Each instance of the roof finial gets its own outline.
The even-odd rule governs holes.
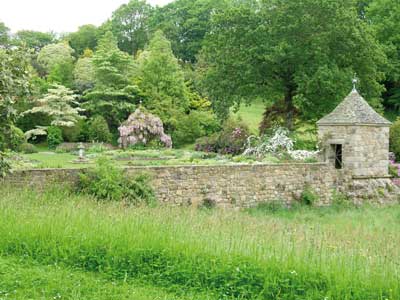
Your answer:
[[[356,74],[355,73],[352,81],[353,85],[353,91],[357,91],[357,88],[356,87],[358,83],[358,79]]]

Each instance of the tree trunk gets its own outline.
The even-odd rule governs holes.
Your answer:
[[[293,102],[293,97],[294,89],[290,86],[288,86],[286,90],[284,98],[285,112],[285,119],[286,127],[291,131],[293,130],[294,126],[294,120],[295,108]]]

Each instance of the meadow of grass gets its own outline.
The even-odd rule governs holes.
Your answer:
[[[74,194],[59,188],[42,193],[0,187],[0,266],[9,263],[11,267],[0,267],[0,282],[11,282],[5,285],[10,292],[13,288],[19,293],[34,293],[30,287],[34,286],[37,278],[39,291],[41,285],[46,293],[56,291],[58,287],[66,293],[66,299],[94,299],[96,284],[111,288],[108,299],[134,299],[123,296],[139,285],[147,286],[138,290],[138,299],[165,299],[304,299],[315,300],[326,299],[391,300],[400,298],[399,254],[400,207],[380,208],[372,207],[341,209],[304,209],[292,211],[278,210],[273,213],[269,210],[231,211],[165,207],[147,208],[127,207],[120,203],[100,203],[89,197]],[[82,282],[83,288],[77,292],[88,296],[73,298],[75,282]],[[13,287],[13,280],[21,282],[20,278],[25,278],[22,283]]]
[[[207,296],[200,298],[188,295],[183,298],[168,293],[160,289],[154,287],[131,283],[121,280],[111,280],[103,275],[98,273],[94,273],[84,272],[67,267],[60,266],[56,264],[46,265],[42,265],[37,262],[19,257],[0,257],[0,299],[26,300],[29,299],[42,300],[53,299],[90,300],[94,299],[99,300],[121,299],[144,300],[200,300],[207,299]]]

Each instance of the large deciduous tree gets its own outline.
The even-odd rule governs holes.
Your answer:
[[[400,2],[396,0],[373,0],[366,9],[366,14],[367,20],[372,26],[376,30],[377,38],[383,45],[389,61],[386,71],[387,79],[385,83],[387,90],[385,97],[387,101],[385,104],[393,107],[399,110],[400,108],[400,30],[399,32],[400,24]]]
[[[74,72],[73,72],[75,88],[82,92],[83,92],[94,87],[95,77],[94,72],[93,59],[92,57],[93,53],[89,50],[85,50],[83,57],[79,58],[75,65]]]
[[[42,48],[38,55],[37,62],[49,73],[56,65],[66,63],[73,63],[73,56],[74,50],[65,42],[54,44],[50,44]]]
[[[111,30],[116,38],[117,38],[120,49],[131,54],[135,54],[139,49],[143,49],[148,41],[149,35],[149,31],[148,20],[152,11],[152,7],[144,0],[130,0],[129,3],[123,5],[113,12],[112,18],[106,26]]]
[[[15,34],[13,43],[19,46],[24,45],[29,48],[34,49],[36,52],[41,50],[41,49],[47,45],[54,43],[55,39],[55,37],[53,33],[46,33],[37,31],[27,30],[22,30],[20,31],[19,31]]]
[[[378,82],[384,78],[380,68],[385,62],[385,55],[366,22],[360,20],[355,1],[341,0],[336,1],[316,0],[291,1],[279,0],[260,1],[254,0],[237,0],[232,3],[231,7],[215,15],[198,67],[203,86],[213,100],[213,105],[221,117],[227,116],[230,107],[243,101],[249,102],[260,98],[267,102],[271,112],[277,112],[284,120],[287,127],[293,128],[296,112],[309,120],[317,118],[333,109],[350,89],[352,76],[356,72],[360,80],[360,91],[377,107],[383,87]]]
[[[156,9],[151,19],[151,27],[154,29],[161,29],[171,42],[174,53],[179,59],[190,62],[195,62],[197,53],[200,51],[205,34],[210,30],[210,19],[215,10],[219,10],[225,7],[226,0],[177,0]]]
[[[90,49],[90,50],[94,51],[97,45],[99,32],[96,26],[88,24],[89,25],[84,25],[79,27],[78,31],[70,34],[67,38],[71,47],[74,51],[75,55],[78,57],[83,54],[86,49]]]

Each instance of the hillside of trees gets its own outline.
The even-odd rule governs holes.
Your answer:
[[[395,119],[400,108],[400,26],[400,2],[396,0],[308,0],[298,1],[276,0],[177,0],[163,7],[153,7],[143,0],[132,0],[117,9],[101,26],[83,25],[76,32],[59,34],[24,30],[12,34],[6,24],[0,22],[0,150],[14,148],[22,134],[32,142],[39,142],[50,132],[61,134],[63,140],[72,142],[92,140],[115,143],[118,138],[118,128],[139,105],[160,118],[175,147],[192,144],[199,138],[212,136],[227,127],[234,128],[230,114],[241,106],[262,102],[265,110],[260,130],[264,132],[277,124],[294,131],[306,123],[311,124],[336,106],[351,89],[351,79],[356,75],[359,80],[358,89],[373,107]]]

